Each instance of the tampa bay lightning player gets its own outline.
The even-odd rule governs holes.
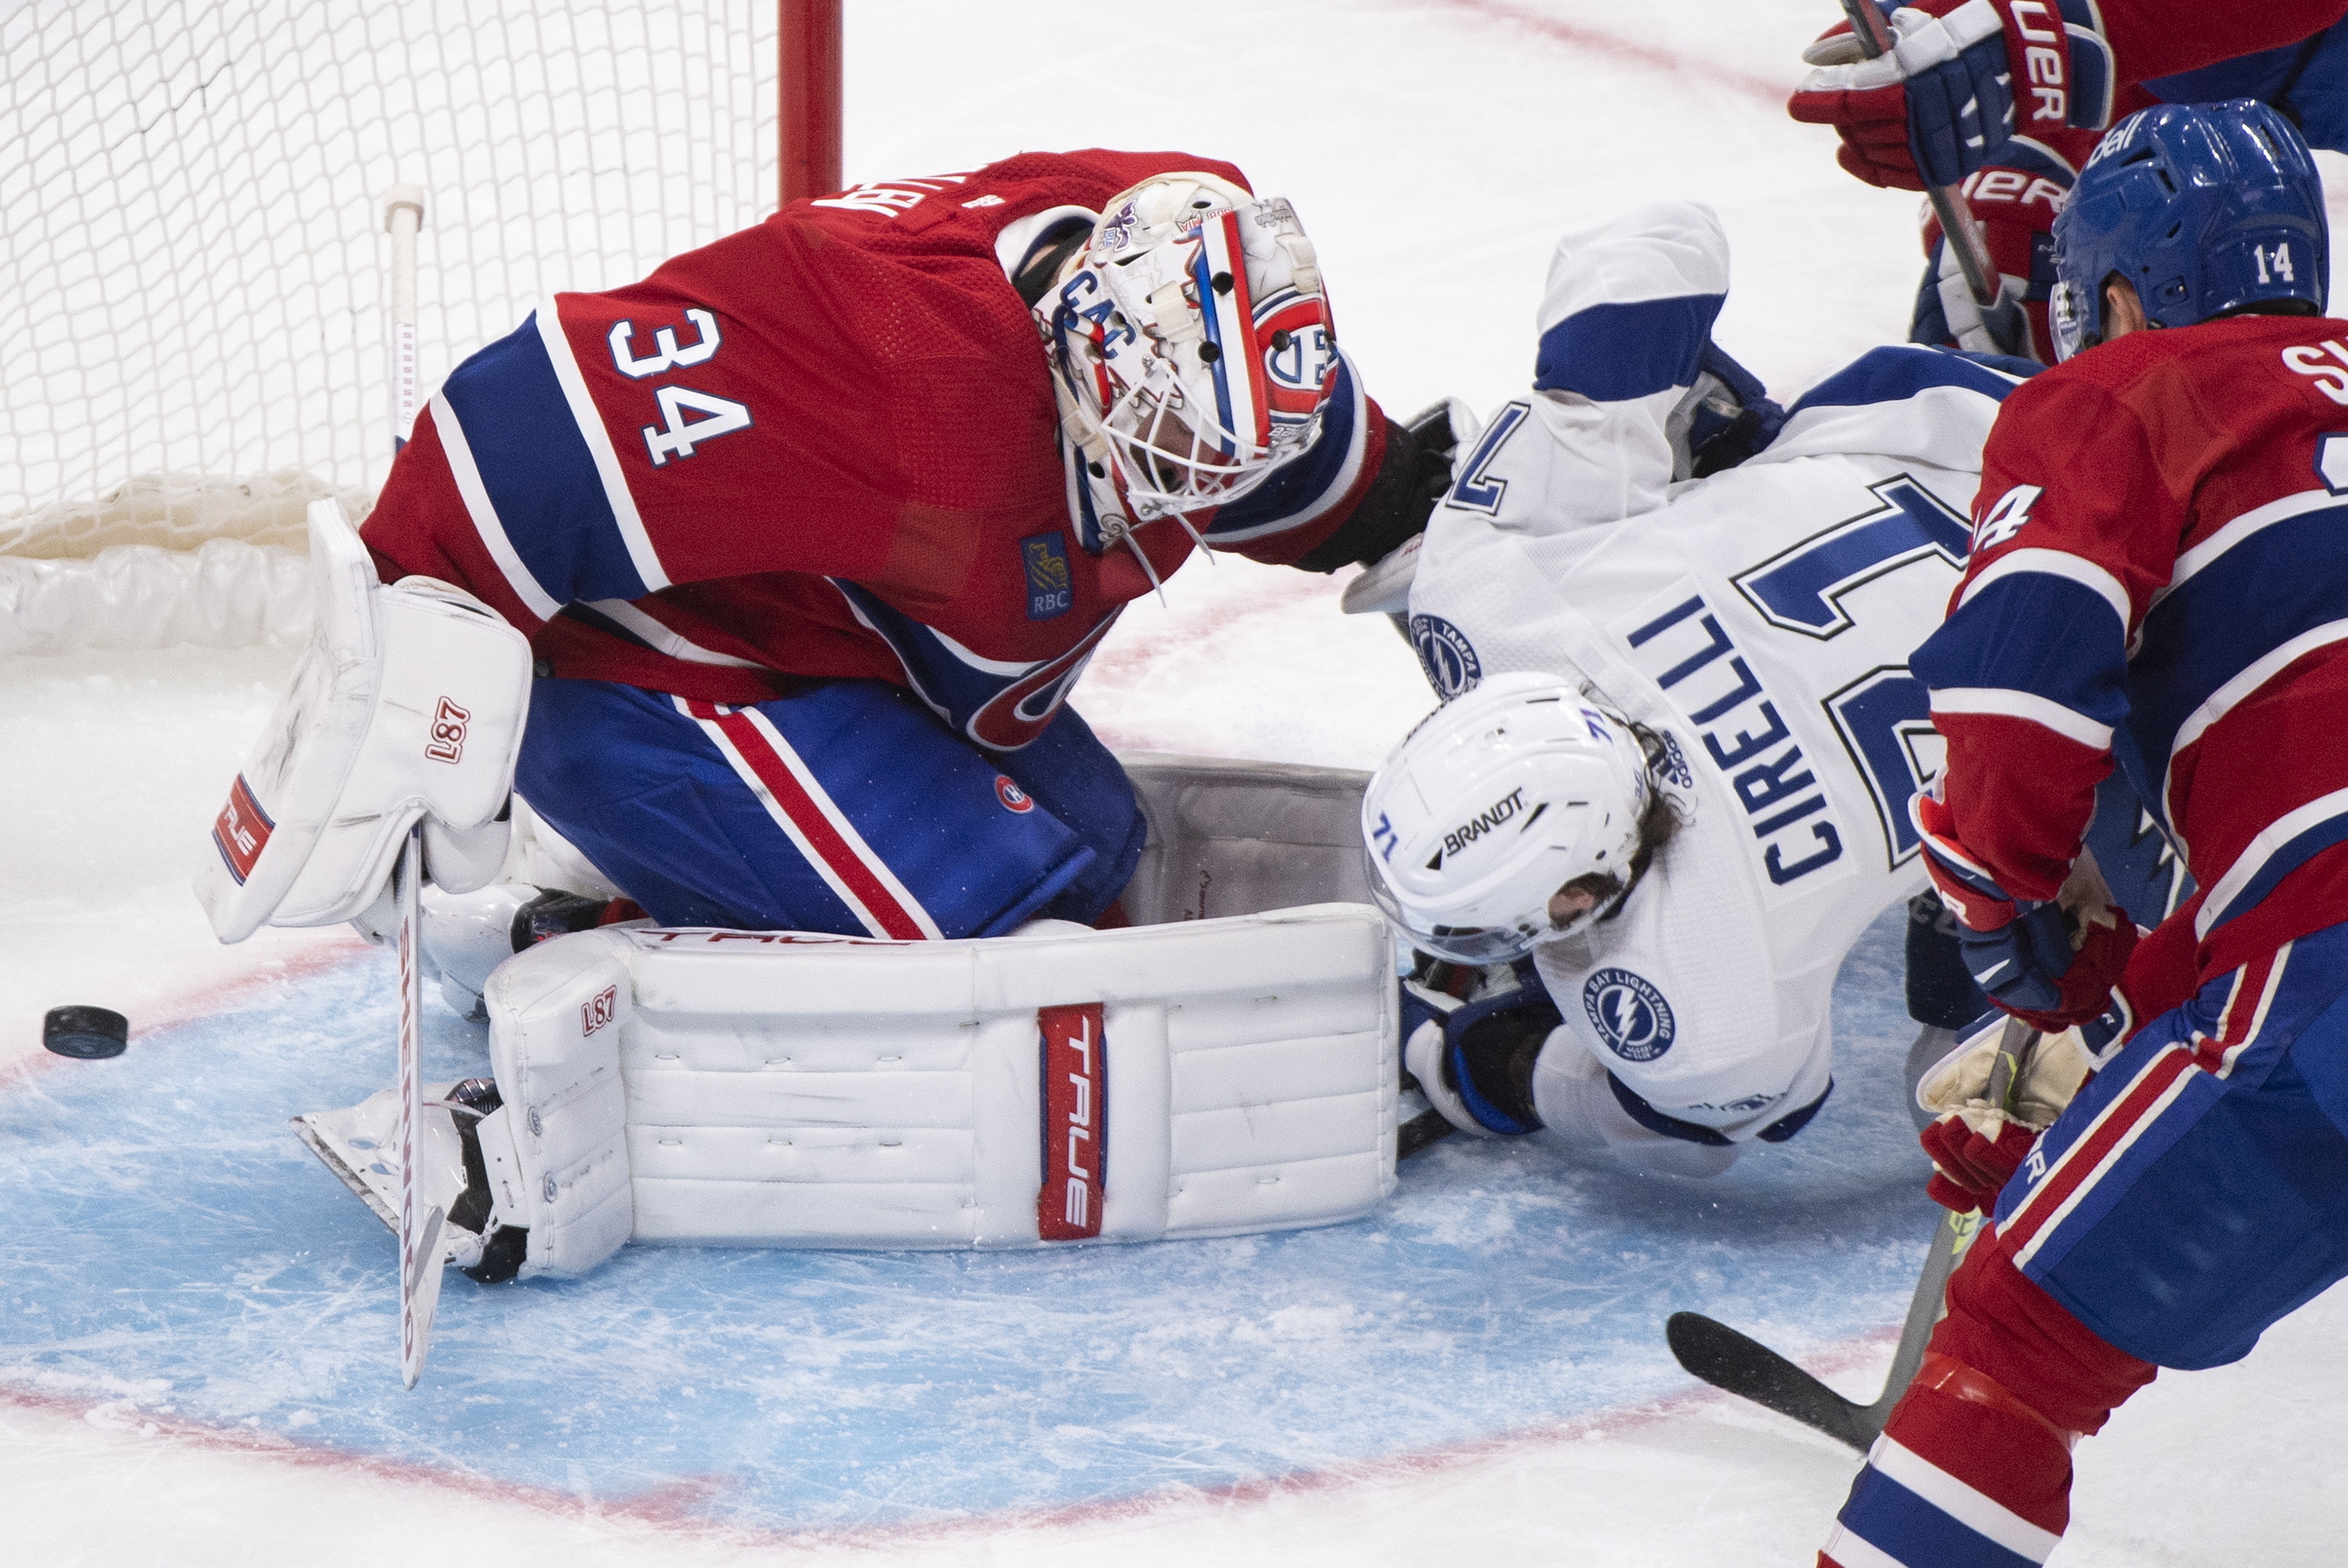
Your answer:
[[[1907,657],[1939,621],[1969,550],[1982,446],[2002,401],[2035,365],[1907,345],[1870,350],[1781,410],[1709,337],[1729,282],[1726,238],[1708,208],[1669,202],[1564,238],[1549,275],[1531,393],[1498,409],[1466,453],[1424,538],[1356,580],[1349,608],[1397,610],[1407,580],[1408,630],[1445,709],[1406,741],[1371,783],[1364,814],[1373,886],[1395,923],[1422,953],[1487,969],[1529,955],[1538,984],[1459,1002],[1414,986],[1427,1015],[1405,1042],[1408,1069],[1448,1121],[1483,1136],[1535,1132],[1641,1167],[1709,1175],[1753,1144],[1792,1137],[1831,1090],[1830,989],[1846,953],[1885,907],[1926,889],[1910,802],[1941,764],[1925,692]],[[1959,968],[1920,1009],[1948,1025],[1986,1009]],[[2134,811],[2106,813],[2123,862]]]

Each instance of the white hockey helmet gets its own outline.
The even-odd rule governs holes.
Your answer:
[[[1208,172],[1184,172],[1146,179],[1108,201],[1087,242],[1034,308],[1050,353],[1064,434],[1079,449],[1103,509],[1142,522],[1234,502],[1313,443],[1340,363],[1313,247],[1285,199],[1261,199]]]
[[[1417,948],[1457,962],[1482,965],[1515,959],[1540,942],[1583,929],[1620,901],[1620,891],[1560,922],[1551,917],[1551,898],[1585,875],[1612,876],[1627,890],[1640,845],[1641,825],[1656,790],[1643,743],[1622,717],[1597,706],[1562,678],[1533,671],[1492,676],[1428,717],[1394,752],[1373,777],[1363,798],[1363,825],[1368,884],[1378,907]]]

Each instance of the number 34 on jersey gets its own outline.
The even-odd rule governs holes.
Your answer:
[[[641,428],[654,466],[664,466],[672,458],[694,457],[697,445],[754,425],[748,405],[672,381],[650,388],[659,423]],[[723,346],[722,332],[714,312],[695,306],[684,311],[685,325],[664,324],[645,330],[653,353],[637,355],[640,327],[634,319],[619,321],[606,338],[615,369],[633,380],[646,381],[713,361]],[[695,333],[690,342],[680,341],[681,329]]]

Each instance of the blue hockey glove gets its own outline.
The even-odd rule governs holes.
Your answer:
[[[2063,1000],[2061,981],[2075,959],[2068,922],[2058,904],[2046,902],[2018,904],[2015,917],[1995,929],[1977,930],[1960,920],[1959,939],[1967,969],[1976,984],[2006,1011],[2019,1013],[2046,1013],[2058,1009]]]

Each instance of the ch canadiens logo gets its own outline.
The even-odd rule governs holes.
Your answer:
[[[430,738],[424,753],[429,759],[453,764],[460,761],[469,720],[469,712],[445,695],[439,698],[430,729]]]
[[[608,987],[589,1000],[582,1004],[582,1037],[591,1036],[615,1020],[617,1010],[616,985]]]
[[[1094,1239],[1100,1234],[1105,1192],[1107,1140],[1106,1046],[1101,1002],[1039,1008],[1043,1176],[1037,1214],[1040,1238],[1048,1242]]]

